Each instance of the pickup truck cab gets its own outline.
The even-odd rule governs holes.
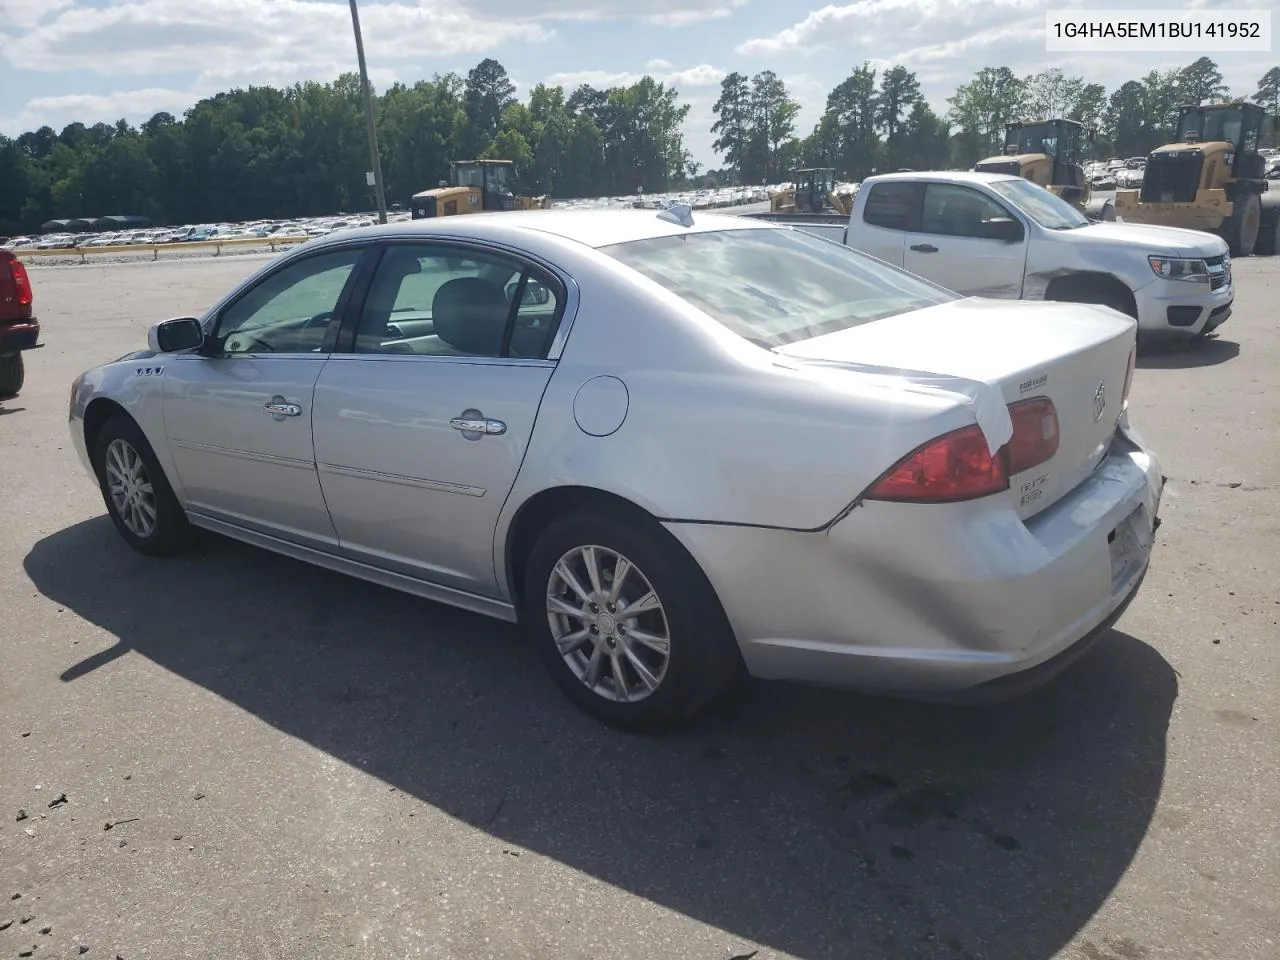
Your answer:
[[[1054,300],[1104,304],[1137,319],[1142,335],[1204,336],[1230,316],[1234,293],[1228,249],[1224,239],[1207,232],[1149,225],[1092,221],[1047,190],[1018,176],[969,172],[914,172],[879,175],[865,179],[844,227],[829,221],[806,224],[797,217],[794,226],[838,241],[964,295],[1005,299]]]

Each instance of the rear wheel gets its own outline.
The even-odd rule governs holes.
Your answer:
[[[105,421],[93,444],[92,460],[108,513],[121,536],[138,552],[156,556],[177,553],[189,547],[194,539],[194,532],[144,434],[132,419],[118,414]]]
[[[663,732],[689,719],[727,688],[741,664],[736,642],[713,590],[698,566],[660,525],[592,509],[558,518],[539,536],[527,562],[522,614],[523,623],[559,688],[586,713],[611,726],[644,733]]]
[[[1220,234],[1227,243],[1232,256],[1248,256],[1254,253],[1261,227],[1261,201],[1259,195],[1250,193],[1241,197],[1234,201],[1232,214],[1223,223],[1220,228]]]
[[[1270,256],[1280,252],[1280,207],[1276,207],[1264,212],[1269,214],[1263,218],[1258,238],[1254,250],[1255,254]]]
[[[25,380],[25,371],[23,358],[21,352],[10,356],[0,357],[0,399],[16,396],[21,390]]]

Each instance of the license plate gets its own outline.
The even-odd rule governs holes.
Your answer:
[[[1145,563],[1150,551],[1152,537],[1151,524],[1144,506],[1140,505],[1108,535],[1113,589],[1127,582]]]

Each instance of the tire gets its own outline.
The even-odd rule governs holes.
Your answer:
[[[524,627],[558,686],[581,709],[606,725],[636,733],[666,733],[687,722],[725,691],[742,670],[742,661],[732,632],[714,591],[699,567],[667,532],[654,521],[635,520],[600,509],[564,515],[551,523],[538,538],[527,561],[521,614]],[[597,603],[598,615],[588,608],[588,601],[606,600],[617,556],[630,564],[620,587],[618,610],[610,611],[607,602]],[[642,613],[634,620],[614,615],[651,591],[660,609]],[[596,555],[601,591],[594,591],[584,565],[588,550]],[[571,599],[570,609],[583,611],[572,616],[551,611],[551,597]],[[579,646],[562,656],[556,637],[580,633]],[[594,687],[587,682],[588,655],[598,650],[599,667]],[[589,596],[584,601],[560,572],[563,563],[571,568],[577,586]],[[666,660],[654,644],[635,640],[642,630],[649,641],[666,635]],[[621,663],[623,699],[618,699],[613,664]],[[636,662],[646,667],[650,683],[646,686]]]
[[[1250,193],[1236,200],[1233,205],[1233,213],[1223,223],[1219,229],[1221,235],[1227,243],[1232,256],[1248,256],[1254,253],[1261,225],[1261,201],[1259,195]]]
[[[0,357],[0,399],[6,399],[16,396],[21,390],[25,381],[25,370],[23,357],[21,353],[17,353],[10,356]]]
[[[1066,283],[1052,290],[1053,296],[1046,296],[1045,300],[1096,304],[1110,307],[1137,320],[1136,308],[1131,295],[1127,296],[1113,284],[1100,283],[1093,281],[1085,280],[1072,283]]]
[[[1258,255],[1272,256],[1280,251],[1280,206],[1269,211],[1271,216],[1263,218],[1259,235],[1253,252]]]
[[[148,441],[138,425],[127,416],[115,414],[104,423],[95,440],[92,452],[92,461],[107,511],[118,531],[131,547],[143,555],[160,556],[182,552],[194,544],[195,534]],[[126,503],[118,503],[112,489],[120,475],[125,475],[126,500],[131,499],[133,507]],[[127,494],[130,487],[135,492],[132,498]]]

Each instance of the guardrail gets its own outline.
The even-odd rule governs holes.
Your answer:
[[[44,249],[18,248],[11,251],[21,259],[32,257],[80,257],[83,264],[89,255],[152,252],[154,260],[158,260],[160,251],[200,250],[214,249],[214,256],[220,255],[224,247],[269,247],[273,252],[279,247],[291,246],[313,238],[308,236],[276,238],[240,237],[206,241],[146,244],[111,245]]]

